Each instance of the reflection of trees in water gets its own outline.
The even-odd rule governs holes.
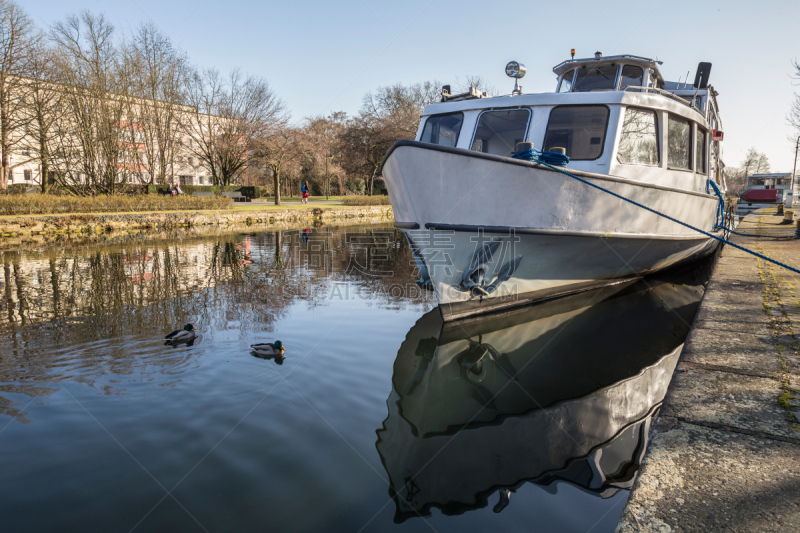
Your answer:
[[[128,375],[183,372],[191,357],[191,351],[128,349],[125,337],[145,334],[156,339],[190,321],[209,334],[212,330],[233,329],[243,332],[271,331],[291,303],[301,300],[318,306],[331,296],[333,286],[344,281],[355,286],[375,305],[396,308],[401,306],[427,308],[431,299],[427,294],[415,295],[397,289],[409,285],[416,291],[413,263],[406,240],[399,231],[357,228],[328,228],[307,233],[305,243],[301,231],[277,231],[249,235],[235,234],[193,239],[26,251],[2,252],[2,296],[0,306],[0,374],[0,391],[37,395],[32,387],[44,382],[56,382],[68,377],[88,382],[107,374]],[[6,400],[0,400],[0,412],[20,416]]]

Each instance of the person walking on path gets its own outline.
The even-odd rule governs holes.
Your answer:
[[[309,191],[308,182],[306,181],[301,185],[302,201],[303,205],[308,203]]]

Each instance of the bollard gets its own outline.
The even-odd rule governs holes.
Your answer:
[[[787,210],[784,210],[784,219],[782,223],[785,224],[790,224],[795,221],[794,220],[794,210],[789,209],[785,209]]]
[[[783,215],[784,211],[784,203],[779,203],[777,206],[777,215]]]
[[[796,223],[795,238],[800,239],[800,221],[799,219]]]
[[[517,142],[516,145],[515,150],[516,152],[520,152],[528,149],[533,150],[534,148],[534,143],[530,142]]]

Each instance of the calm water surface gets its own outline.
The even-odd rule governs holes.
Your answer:
[[[609,287],[483,319],[444,326],[429,294],[415,287],[413,261],[403,236],[388,226],[346,227],[173,238],[112,245],[75,243],[2,252],[0,315],[0,511],[3,531],[459,531],[614,531],[644,450],[645,434],[662,398],[705,286],[701,270],[684,270],[633,284]],[[193,346],[165,347],[163,336],[187,323],[193,323],[202,334]],[[254,357],[248,345],[280,339],[288,348],[283,362]]]

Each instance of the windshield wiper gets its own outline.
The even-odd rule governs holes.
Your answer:
[[[595,67],[595,70],[599,73],[606,79],[610,81],[610,78],[603,73],[598,67]]]

